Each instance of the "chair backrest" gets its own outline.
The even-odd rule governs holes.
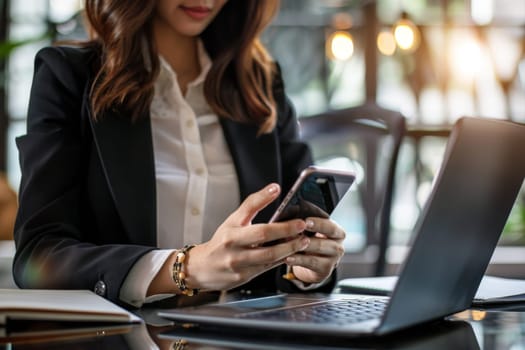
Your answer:
[[[357,171],[358,175],[357,187],[360,195],[361,205],[364,215],[364,224],[367,237],[367,244],[377,246],[378,250],[374,270],[374,275],[383,275],[386,267],[386,251],[388,246],[390,230],[390,215],[392,203],[396,165],[400,146],[406,131],[405,117],[398,112],[382,108],[374,104],[366,104],[361,106],[337,110],[328,111],[317,115],[300,118],[301,138],[311,146],[315,162],[319,164],[334,158],[349,159],[350,168]],[[360,168],[362,172],[362,178],[359,178]]]

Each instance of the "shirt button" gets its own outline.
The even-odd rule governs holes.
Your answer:
[[[99,280],[100,281],[97,281],[94,287],[94,293],[100,296],[105,296],[106,292],[106,285],[103,281]]]
[[[204,173],[204,169],[200,168],[197,168],[199,169],[195,169],[197,170],[195,171],[197,175],[203,175]]]
[[[186,123],[186,127],[188,128],[192,128],[194,125],[194,121],[192,120],[187,120]]]
[[[200,210],[197,208],[192,208],[191,210],[191,214],[195,216],[199,215],[200,214]]]

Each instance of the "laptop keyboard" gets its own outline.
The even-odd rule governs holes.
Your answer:
[[[249,319],[257,319],[274,320],[296,322],[323,323],[348,324],[364,321],[371,319],[378,318],[382,315],[388,302],[388,299],[379,299],[353,300],[336,300],[328,301],[323,303],[306,305],[294,308],[255,312],[239,315],[240,318]]]

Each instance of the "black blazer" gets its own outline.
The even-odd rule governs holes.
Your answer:
[[[117,302],[120,288],[129,270],[140,257],[156,247],[156,197],[154,159],[149,114],[135,122],[116,111],[107,113],[97,121],[92,120],[89,102],[89,92],[97,59],[95,51],[89,48],[52,47],[41,50],[36,56],[34,78],[29,105],[26,135],[17,138],[22,176],[19,194],[19,209],[15,230],[16,252],[13,268],[14,278],[19,287],[26,288],[94,289],[97,293]],[[292,108],[284,93],[280,74],[274,86],[274,92],[278,107],[278,123],[273,133],[256,137],[257,127],[221,119],[221,123],[238,175],[241,199],[271,182],[279,182],[285,194],[302,168],[312,163],[308,146],[298,141],[297,122]],[[253,280],[243,288],[290,289],[291,284],[281,279],[279,271],[270,271]],[[255,222],[266,222],[278,204],[274,203],[257,215]]]

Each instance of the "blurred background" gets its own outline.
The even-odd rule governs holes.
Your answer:
[[[406,117],[408,130],[401,147],[396,169],[394,193],[391,214],[387,272],[394,270],[402,260],[410,241],[412,229],[428,196],[435,175],[441,163],[450,127],[460,116],[481,116],[525,122],[525,1],[521,0],[282,0],[280,13],[264,35],[264,42],[281,66],[287,91],[301,119],[315,114],[369,103],[400,112]],[[80,14],[83,0],[0,0],[0,171],[5,172],[9,184],[16,190],[20,176],[14,138],[25,132],[25,117],[33,70],[33,58],[38,49],[58,39],[78,39],[85,38]],[[357,194],[350,196],[334,215],[345,227],[348,233],[346,244],[347,252],[342,269],[343,276],[369,275],[374,252],[372,241],[366,232],[364,214],[358,203]],[[525,277],[525,194],[522,188],[493,259],[491,269],[492,273],[506,276]],[[330,165],[344,168],[343,160],[335,160]],[[359,171],[359,164],[353,164],[354,170]]]

